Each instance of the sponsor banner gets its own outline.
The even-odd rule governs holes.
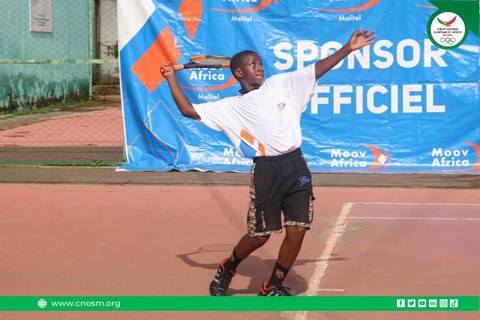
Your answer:
[[[241,157],[223,133],[217,132],[181,115],[177,109],[159,69],[167,60],[175,64],[188,62],[191,56],[206,54],[230,56],[244,49],[256,50],[263,59],[266,76],[302,68],[338,50],[358,27],[377,30],[376,42],[351,54],[317,82],[317,89],[302,118],[303,140],[302,148],[312,172],[442,173],[447,172],[480,174],[480,75],[478,15],[472,17],[472,1],[458,1],[456,6],[447,5],[449,1],[311,0],[307,1],[271,0],[182,0],[144,0],[140,1],[118,0],[121,77],[127,163],[121,168],[127,170],[182,170],[248,171],[252,160]],[[178,80],[188,98],[194,103],[213,101],[238,94],[239,86],[228,69],[190,69],[177,72]]]

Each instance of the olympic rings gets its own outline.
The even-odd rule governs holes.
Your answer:
[[[454,37],[441,37],[440,40],[441,43],[445,43],[449,45],[450,45],[456,42],[456,38]]]

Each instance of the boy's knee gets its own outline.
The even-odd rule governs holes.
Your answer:
[[[293,241],[299,241],[301,242],[306,234],[307,228],[294,226],[287,226],[286,229],[286,237],[292,240]]]
[[[253,245],[257,248],[259,248],[263,246],[268,240],[270,236],[259,236],[257,237],[253,237],[251,238]]]

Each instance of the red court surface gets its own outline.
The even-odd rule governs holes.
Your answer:
[[[91,146],[123,146],[123,121],[121,108],[119,104],[94,105],[90,108],[81,106],[63,111],[60,111],[45,115],[40,114],[13,118],[10,121],[4,120],[6,128],[0,127],[0,146],[4,147],[51,147],[66,146],[70,147]],[[6,125],[11,122],[10,126]]]
[[[217,186],[34,184],[0,184],[0,253],[0,296],[208,296],[208,286],[220,261],[230,253],[240,236],[244,235],[249,186]],[[480,296],[480,191],[476,189],[440,189],[315,187],[315,218],[313,228],[307,234],[302,251],[284,283],[298,295],[387,296]],[[0,319],[290,319],[298,320],[313,319],[404,319],[479,320],[480,314],[472,312],[213,312],[48,312],[0,312]],[[229,291],[233,296],[256,295],[262,282],[268,280],[283,234],[272,236],[269,242],[241,264]]]

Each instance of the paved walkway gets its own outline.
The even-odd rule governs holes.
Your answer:
[[[42,166],[38,167],[28,166],[2,166],[0,170],[0,183],[72,183],[121,184],[162,184],[185,185],[249,185],[249,173],[184,172],[128,172],[116,171],[116,167],[61,166],[57,167],[51,166]],[[480,175],[450,174],[446,175],[432,174],[313,174],[313,181],[315,186],[375,187],[437,188],[467,188],[480,189]]]

